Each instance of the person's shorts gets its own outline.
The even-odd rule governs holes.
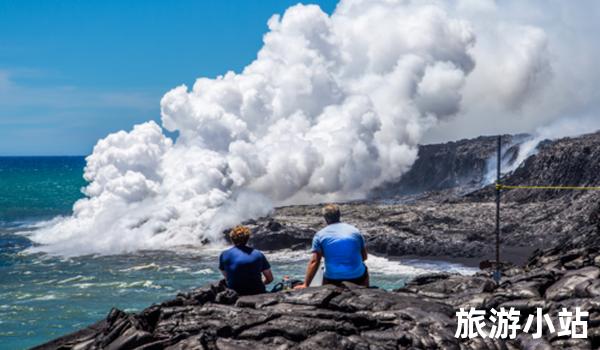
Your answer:
[[[349,282],[357,285],[364,286],[368,287],[369,280],[368,269],[365,265],[365,271],[363,275],[357,278],[353,279],[339,280],[333,279],[329,279],[325,277],[323,277],[323,285],[327,285],[328,284],[332,285],[341,286],[343,281],[344,282]]]

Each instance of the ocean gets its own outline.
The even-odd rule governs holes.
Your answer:
[[[150,305],[173,297],[178,293],[218,280],[221,276],[217,268],[217,257],[223,246],[204,248],[187,247],[170,251],[145,251],[129,254],[69,257],[52,256],[28,251],[34,244],[26,235],[50,220],[71,214],[73,204],[83,196],[81,190],[87,183],[82,177],[85,164],[85,157],[0,157],[0,349],[25,349],[89,325],[105,317],[113,307],[128,311],[138,311]],[[370,256],[368,262],[372,284],[389,289],[401,287],[408,280],[418,274],[435,271],[447,271],[463,273],[475,273],[474,269],[451,263],[416,260],[392,261],[382,257]],[[285,275],[302,279],[309,252],[280,251],[267,253],[277,282]]]

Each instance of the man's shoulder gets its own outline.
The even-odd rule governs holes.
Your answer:
[[[330,225],[329,225],[325,227],[318,231],[315,235],[315,237],[320,237],[325,236],[329,234],[350,233],[360,233],[360,232],[357,227],[353,226],[353,225],[342,222],[339,223]]]
[[[343,224],[344,229],[350,231],[354,231],[358,232],[359,231],[357,227],[351,224],[347,223],[341,223],[342,226]]]
[[[315,233],[314,237],[317,239],[320,239],[329,235],[336,232],[335,228],[332,227],[332,225],[327,225]]]
[[[221,257],[228,255],[229,251],[230,253],[231,248],[227,248],[227,249],[222,250],[220,254]]]
[[[358,228],[350,224],[342,222],[338,226],[337,224],[336,230],[337,232],[345,234],[360,234],[360,232]]]
[[[320,237],[321,236],[326,232],[327,226],[317,231],[314,236],[316,237]]]
[[[254,248],[251,249],[253,249],[251,254],[263,257],[265,256],[263,252],[258,249]]]
[[[235,254],[236,247],[234,246],[233,246],[226,249],[221,252],[221,256],[225,256],[233,254]]]

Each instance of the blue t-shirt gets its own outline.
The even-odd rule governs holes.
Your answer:
[[[270,269],[270,265],[262,252],[253,248],[246,246],[235,246],[221,253],[219,260],[219,269],[226,272],[227,286],[234,290],[240,295],[250,295],[263,293],[266,291],[262,279],[262,272],[266,270]]]
[[[361,277],[365,272],[365,265],[364,265],[361,252],[365,245],[363,237],[357,228],[351,225],[343,223],[336,223],[327,226],[315,234],[312,245],[312,251],[322,253],[325,259],[325,277],[334,280],[340,280],[355,279]]]

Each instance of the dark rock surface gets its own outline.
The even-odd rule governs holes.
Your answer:
[[[218,302],[219,296],[228,292],[221,284],[178,295],[175,299],[151,307],[137,314],[128,314],[113,308],[106,319],[83,331],[60,338],[36,349],[267,349],[314,349],[331,348],[354,349],[383,348],[395,349],[399,346],[410,346],[422,348],[458,348],[454,333],[453,308],[435,301],[426,301],[417,295],[387,292],[382,290],[362,288],[350,285],[348,289],[329,286],[296,291],[231,298],[225,298],[226,302]]]
[[[430,200],[419,200],[409,204],[399,204],[358,202],[341,204],[343,220],[359,227],[365,236],[369,251],[375,254],[390,256],[424,256],[443,259],[452,258],[461,258],[479,261],[492,258],[494,254],[495,226],[495,203],[491,201],[459,201],[437,202]],[[534,249],[550,247],[573,232],[578,232],[590,224],[599,226],[597,216],[600,199],[596,193],[587,193],[572,200],[560,198],[536,202],[503,202],[501,211],[502,223],[501,242],[503,246],[503,258],[510,263],[523,264]],[[324,226],[320,212],[321,206],[290,206],[276,209],[271,217],[258,220],[249,225],[253,230],[252,244],[262,250],[287,249],[306,249],[310,244],[314,233]],[[274,220],[281,226],[278,231],[273,232],[267,225]]]
[[[384,184],[371,193],[371,197],[375,199],[380,198],[387,199],[395,197],[450,189],[456,189],[463,193],[480,187],[490,169],[490,165],[495,166],[494,162],[497,144],[497,136],[483,136],[473,139],[465,139],[448,143],[423,145],[419,146],[418,158],[409,171],[401,176],[398,180]],[[522,135],[503,135],[503,163],[512,164],[518,152],[518,146],[530,136],[522,133]]]
[[[252,228],[253,233],[249,244],[261,250],[300,249],[306,249],[309,245],[315,233],[315,229],[283,224],[271,218],[261,220],[248,222],[245,224]]]
[[[541,142],[536,153],[528,158],[513,172],[504,176],[501,181],[504,185],[532,185],[537,186],[552,185],[575,186],[589,186],[596,187],[600,186],[600,132],[575,137]],[[537,202],[558,199],[565,201],[577,200],[581,196],[585,196],[586,192],[576,191],[552,190],[520,190],[506,190],[503,194],[503,200],[525,203]],[[490,185],[467,196],[467,200],[475,199],[488,200],[494,196],[494,186]]]

